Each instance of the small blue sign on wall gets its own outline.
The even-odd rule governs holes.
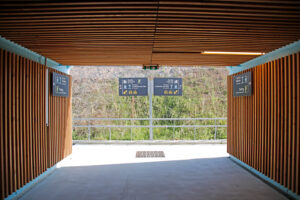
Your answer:
[[[52,75],[52,94],[53,96],[68,97],[69,95],[69,77],[53,72]]]
[[[159,96],[182,96],[182,78],[154,78],[154,95]]]
[[[119,78],[119,96],[148,96],[148,79],[146,78]]]

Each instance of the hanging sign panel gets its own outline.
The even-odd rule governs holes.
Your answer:
[[[69,95],[69,77],[53,72],[52,75],[52,95],[55,96],[68,97]]]
[[[146,78],[119,78],[119,96],[148,96],[148,79]]]
[[[159,96],[182,96],[182,78],[154,78],[154,95]]]
[[[233,96],[251,96],[252,92],[252,86],[251,82],[252,82],[251,72],[247,72],[247,73],[240,74],[233,77]]]

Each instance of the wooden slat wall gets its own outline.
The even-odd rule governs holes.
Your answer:
[[[289,56],[263,64],[254,68],[241,72],[238,74],[248,71],[252,71],[253,79],[253,94],[249,97],[233,97],[233,75],[228,76],[228,153],[236,157],[275,181],[283,185],[299,195],[300,193],[300,178],[299,176],[300,166],[299,162],[300,158],[300,79],[300,52]]]
[[[69,98],[57,97],[49,96],[49,127],[46,127],[45,106],[45,80],[46,66],[37,63],[1,49],[0,50],[0,130],[1,131],[0,144],[0,199],[3,199],[39,175],[71,153],[72,149],[71,131],[71,93]],[[50,90],[50,73],[54,71],[58,73],[62,73],[49,68],[49,92]],[[71,91],[71,80],[70,82],[70,93]]]
[[[61,160],[72,152],[72,123],[71,125],[72,118],[71,113],[72,115],[71,104],[72,100],[71,99],[72,96],[71,91],[72,84],[71,76],[69,76],[70,80],[69,85],[69,98],[60,97],[49,95],[49,113],[51,113],[49,119],[49,133],[47,136],[47,141],[49,141],[47,148],[49,153],[48,167],[52,166],[56,163]],[[56,70],[49,68],[49,72],[54,72],[64,74]],[[49,92],[50,90],[50,81],[51,77],[49,73]]]

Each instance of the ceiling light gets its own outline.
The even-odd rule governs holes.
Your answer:
[[[266,53],[256,52],[230,52],[214,51],[204,51],[200,53],[203,54],[213,54],[228,55],[263,55]]]

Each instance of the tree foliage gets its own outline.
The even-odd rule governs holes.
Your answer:
[[[79,67],[74,67],[71,72],[73,83],[73,117],[78,118],[86,117],[101,118],[149,118],[149,101],[148,97],[123,97],[118,95],[118,77],[180,77],[183,79],[183,95],[174,97],[153,96],[153,118],[218,118],[227,116],[227,91],[226,82],[227,72],[223,69],[211,68],[205,69],[198,67],[165,67],[159,70],[149,72],[136,67],[84,67],[84,69]],[[214,139],[215,128],[154,128],[154,139]],[[91,128],[91,139],[97,139],[101,140],[108,139],[111,134],[111,139],[126,140],[143,140],[149,138],[149,130],[146,128],[112,128],[109,132],[109,128]],[[173,124],[177,125],[182,124],[215,124],[214,120],[208,121],[154,121],[155,125]],[[73,139],[87,139],[87,128],[75,128],[73,135]],[[130,125],[131,121],[93,121],[92,124],[117,124]],[[217,138],[226,138],[226,128],[217,128]],[[148,125],[149,121],[134,121],[133,124],[138,125]],[[226,124],[226,120],[219,120],[216,124]],[[81,124],[86,124],[89,122],[81,122]]]

